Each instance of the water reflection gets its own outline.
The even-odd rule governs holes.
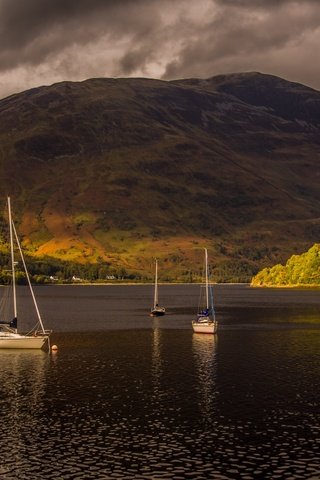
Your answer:
[[[217,335],[203,335],[194,333],[192,336],[192,348],[195,361],[196,370],[196,374],[198,382],[199,396],[199,408],[200,414],[206,422],[212,419],[214,412],[214,407],[216,392],[217,353],[216,355],[217,345]]]
[[[32,451],[37,448],[37,438],[42,429],[41,420],[41,411],[45,394],[45,374],[49,361],[49,356],[43,351],[19,350],[15,351],[0,351],[0,407],[1,411],[0,432],[0,448],[3,460],[0,469],[0,476],[6,478],[14,472],[14,476],[9,478],[18,478],[20,470],[25,459],[26,450]]]
[[[163,369],[161,354],[162,335],[161,330],[159,327],[159,320],[155,319],[154,322],[153,332],[152,351],[152,377],[155,397],[159,396],[161,385],[161,381],[162,367]]]
[[[307,296],[318,309],[320,293],[255,290],[237,286],[219,286],[219,331],[217,336],[192,334],[189,312],[199,296],[195,286],[166,286],[166,305],[172,305],[171,313],[160,319],[151,320],[146,314],[146,286],[120,287],[51,287],[39,289],[53,328],[55,332],[52,342],[60,347],[55,355],[47,355],[43,352],[0,352],[0,403],[2,418],[0,425],[0,447],[3,455],[0,467],[0,478],[7,480],[77,479],[136,478],[146,480],[168,478],[267,479],[284,478],[301,479],[320,478],[319,463],[319,396],[316,386],[319,380],[320,323],[316,313],[304,307]],[[303,308],[303,318],[292,317],[298,313],[297,303]]]
[[[47,354],[40,350],[31,351],[17,350],[8,350],[6,351],[0,351],[0,362],[1,366],[0,375],[1,382],[0,387],[0,400],[2,404],[7,403],[12,409],[16,407],[18,408],[23,397],[23,403],[32,409],[38,404],[38,399],[44,393],[45,380],[45,369],[48,364],[49,359]]]

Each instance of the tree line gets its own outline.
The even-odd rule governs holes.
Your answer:
[[[320,285],[320,244],[314,244],[308,251],[299,255],[294,255],[289,258],[285,265],[278,264],[270,268],[265,268],[252,278],[251,286],[273,286]]]
[[[121,267],[117,268],[112,266],[107,262],[92,263],[80,264],[75,262],[62,260],[51,257],[44,257],[41,259],[36,259],[25,256],[25,260],[30,278],[33,283],[42,284],[60,282],[58,283],[83,282],[112,281],[116,281],[120,279],[135,280],[146,280],[140,273],[128,273],[125,268]],[[11,260],[9,255],[1,252],[0,255],[0,284],[7,284],[11,282],[12,275],[11,270]],[[23,267],[22,262],[17,262],[15,269],[17,284],[27,284],[27,279]]]

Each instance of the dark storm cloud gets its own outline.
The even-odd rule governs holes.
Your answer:
[[[186,44],[181,49],[177,58],[167,64],[164,78],[176,78],[181,76],[190,76],[192,70],[199,70],[205,75],[215,74],[220,71],[229,71],[257,69],[268,72],[269,66],[275,63],[282,63],[282,75],[286,75],[286,63],[288,67],[288,76],[292,71],[291,65],[295,62],[294,56],[305,50],[305,57],[302,64],[296,64],[297,71],[310,70],[310,63],[320,37],[320,3],[315,1],[302,1],[298,2],[289,0],[278,1],[248,0],[218,0],[214,3],[219,7],[213,19],[207,18],[198,34],[195,30],[191,36],[192,40]],[[320,72],[318,66],[314,65],[314,71],[311,82],[320,86],[317,78]],[[311,44],[307,51],[308,40]],[[304,77],[302,73],[300,80]]]
[[[257,70],[278,75],[320,88],[320,68],[315,60],[320,39],[320,1],[314,0],[187,0],[0,0],[0,96],[34,86],[64,80],[80,80],[96,76],[144,76],[161,78],[205,77],[233,71]]]
[[[116,1],[105,0],[3,0],[0,3],[0,40],[1,44],[0,65],[1,70],[23,63],[31,63],[35,64],[40,62],[49,55],[58,52],[72,44],[84,45],[97,39],[104,34],[121,36],[128,32],[137,32],[144,29],[148,23],[153,22],[153,17],[147,18],[140,7],[144,5],[145,1],[120,0]],[[146,14],[150,13],[150,7],[156,0],[148,0],[148,6],[145,10]]]

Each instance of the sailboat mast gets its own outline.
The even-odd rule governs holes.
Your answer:
[[[13,300],[14,318],[18,317],[17,316],[17,303],[16,292],[15,271],[14,251],[13,242],[13,234],[12,221],[11,208],[10,197],[8,197],[7,200],[8,206],[9,226],[10,238],[11,260],[12,279],[13,287]]]
[[[155,282],[154,299],[154,309],[157,306],[158,302],[158,282],[157,278],[158,274],[158,263],[156,258],[155,263]]]
[[[207,310],[209,307],[209,290],[208,273],[208,257],[207,250],[205,247],[205,278],[206,286],[206,304]]]
[[[15,227],[14,223],[12,221],[12,227],[20,254],[22,262],[24,267],[25,273],[29,287],[33,301],[34,305],[43,334],[45,334],[45,330],[37,303],[32,286],[28,272],[23,253]]]

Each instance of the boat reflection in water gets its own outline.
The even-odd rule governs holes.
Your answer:
[[[0,478],[13,478],[10,474],[18,471],[25,461],[26,457],[26,449],[30,454],[39,448],[39,438],[46,427],[43,423],[41,408],[45,399],[45,374],[51,358],[44,352],[40,350],[10,350],[0,350],[0,362],[1,366],[0,377],[0,402],[2,414],[2,420],[0,424],[0,447],[3,457],[0,468]]]
[[[217,357],[217,344],[218,340],[216,335],[197,335],[195,332],[192,336],[192,348],[195,361],[195,370],[198,381],[194,383],[198,386],[198,402],[200,410],[200,415],[206,423],[209,419],[213,419],[215,413],[216,389]]]
[[[158,327],[158,323],[157,319],[154,319],[153,331],[152,354],[152,374],[154,393],[154,397],[157,399],[161,389],[161,378],[163,371],[163,362],[161,353],[162,337],[161,329]]]

